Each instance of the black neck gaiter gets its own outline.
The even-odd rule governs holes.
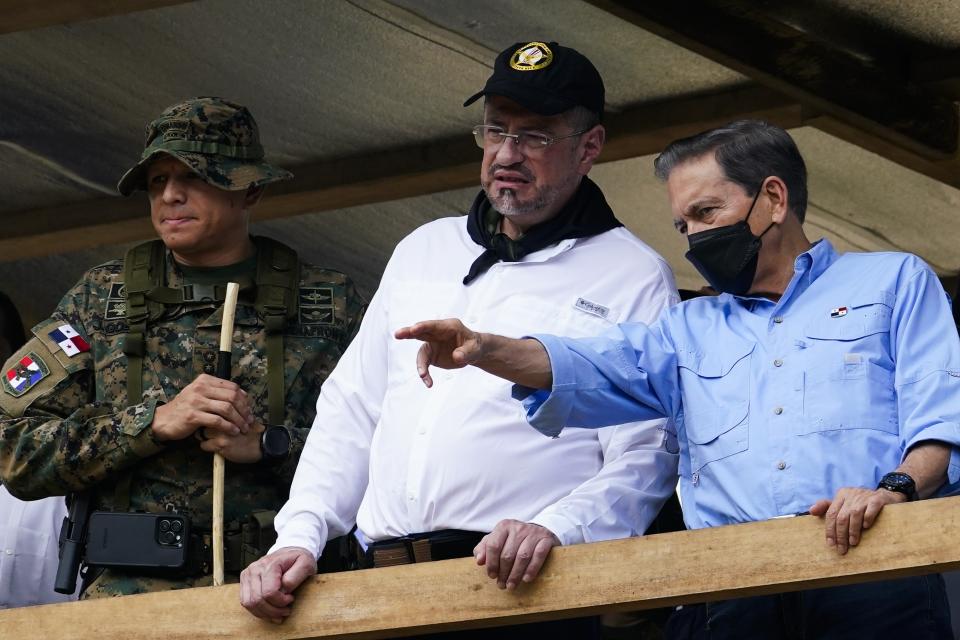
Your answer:
[[[468,213],[467,229],[472,240],[486,249],[472,264],[467,275],[463,278],[463,284],[468,285],[498,261],[511,262],[519,261],[529,254],[555,244],[561,240],[593,236],[624,225],[617,220],[598,186],[585,176],[574,195],[554,217],[527,230],[520,239],[514,240],[497,231],[503,216],[492,207],[483,190],[479,192]]]

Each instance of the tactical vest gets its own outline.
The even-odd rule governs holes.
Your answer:
[[[152,240],[129,249],[124,259],[124,291],[128,329],[123,341],[123,350],[128,359],[127,376],[127,405],[131,406],[142,401],[143,364],[147,323],[161,318],[165,306],[196,302],[219,302],[225,299],[226,285],[186,285],[180,288],[165,287],[166,248],[161,240]],[[287,319],[296,318],[298,309],[299,260],[296,252],[282,243],[263,237],[253,237],[257,252],[254,308],[264,322],[266,338],[268,421],[272,426],[284,423],[284,356],[283,335]]]

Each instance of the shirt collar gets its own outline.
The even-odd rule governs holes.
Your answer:
[[[768,303],[775,306],[782,305],[784,301],[799,294],[807,288],[839,258],[839,254],[834,248],[828,239],[822,238],[813,243],[810,249],[798,255],[794,262],[794,274],[777,304],[766,298],[752,295],[730,296],[753,310],[757,303]]]
[[[814,281],[830,267],[840,257],[828,239],[822,238],[813,243],[812,247],[807,251],[800,254],[795,261],[795,278],[806,275],[808,285]]]
[[[828,239],[823,238],[814,242],[810,249],[797,256],[794,263],[794,274],[778,304],[782,305],[787,300],[799,295],[804,291],[840,257]]]

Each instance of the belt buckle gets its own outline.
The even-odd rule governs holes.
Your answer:
[[[409,543],[410,553],[415,563],[429,562],[432,561],[432,546],[431,541],[427,538],[423,538],[414,540]]]
[[[385,545],[379,548],[372,548],[373,566],[377,568],[410,564],[412,560],[405,541],[400,541],[389,546]]]
[[[375,568],[427,562],[433,561],[431,539],[425,538],[416,539],[402,538],[391,544],[372,549],[373,564]]]

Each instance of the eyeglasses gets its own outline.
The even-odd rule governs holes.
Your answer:
[[[508,138],[513,139],[519,149],[525,153],[534,153],[544,150],[548,147],[564,139],[581,135],[590,129],[586,129],[562,136],[552,137],[532,132],[522,132],[514,134],[507,133],[502,127],[490,125],[476,125],[472,131],[477,145],[482,149],[491,149],[499,147]]]

